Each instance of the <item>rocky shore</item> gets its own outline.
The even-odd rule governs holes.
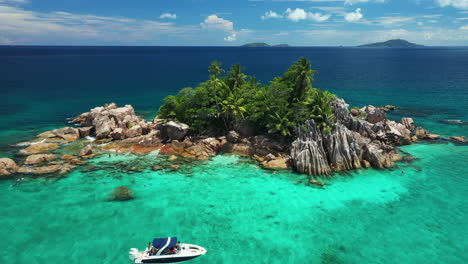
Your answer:
[[[248,121],[240,121],[225,136],[209,137],[192,136],[188,125],[174,121],[157,119],[146,121],[136,115],[132,106],[117,107],[114,103],[95,108],[78,116],[72,120],[76,127],[66,127],[38,134],[35,139],[17,144],[18,150],[16,159],[0,158],[0,178],[7,178],[16,175],[64,175],[78,166],[84,165],[94,156],[110,152],[144,154],[158,150],[160,155],[166,155],[169,161],[176,160],[178,156],[190,160],[205,160],[220,153],[231,153],[251,157],[259,162],[266,169],[293,169],[300,173],[311,175],[329,175],[336,171],[343,171],[370,167],[378,169],[395,167],[395,162],[404,158],[398,153],[396,146],[410,144],[419,140],[439,140],[440,135],[432,134],[415,124],[412,118],[403,118],[400,123],[386,119],[386,112],[397,108],[393,106],[375,107],[370,105],[359,109],[350,109],[343,99],[336,99],[332,106],[336,119],[335,128],[331,134],[323,134],[312,119],[307,121],[304,127],[297,127],[298,138],[291,144],[283,142],[264,135],[256,135],[255,130]],[[459,143],[465,143],[465,137],[452,137],[447,139]]]

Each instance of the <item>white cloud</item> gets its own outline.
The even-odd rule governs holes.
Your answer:
[[[459,28],[461,30],[468,30],[468,25],[466,25]]]
[[[416,17],[408,17],[397,16],[393,17],[380,17],[374,20],[375,23],[373,24],[384,26],[399,26],[409,22],[413,22],[415,18]]]
[[[386,0],[344,0],[345,4],[351,5],[359,3],[372,2],[382,3]]]
[[[228,31],[232,31],[234,26],[232,22],[228,20],[221,18],[214,14],[213,14],[211,15],[210,15],[200,24],[202,28],[207,29],[220,29]]]
[[[323,22],[327,20],[332,16],[330,15],[324,15],[320,13],[316,12],[318,13],[308,13],[308,18],[314,21],[319,22]]]
[[[224,40],[229,42],[236,41],[237,34],[236,33],[232,33],[232,34],[224,38]]]
[[[318,13],[307,12],[303,9],[299,8],[297,8],[293,10],[290,8],[286,9],[287,18],[294,22],[298,22],[298,21],[307,19],[312,20],[316,22],[323,22],[327,20],[331,17],[331,15],[327,15],[317,12]]]
[[[286,11],[286,12],[288,19],[289,19],[294,22],[297,22],[301,20],[305,20],[307,18],[307,14],[304,9],[298,8],[297,8],[294,10],[293,10],[290,8],[289,7]]]
[[[440,6],[444,7],[448,6],[452,6],[456,8],[463,9],[468,9],[468,0],[436,0]]]
[[[47,12],[49,13],[29,11],[19,7],[0,5],[0,33],[4,42],[15,44],[82,44],[105,43],[137,43],[141,44],[157,40],[166,41],[165,39],[177,36],[183,34],[192,34],[201,28],[194,26],[177,26],[172,23],[162,22],[147,20],[139,20],[123,17],[113,17],[99,16],[87,14],[75,14],[61,11]]]
[[[177,15],[175,14],[168,13],[164,13],[162,14],[161,14],[159,18],[162,19],[176,19],[177,17]]]
[[[0,3],[13,4],[25,4],[29,3],[29,0],[0,0]]]
[[[423,26],[425,24],[422,22],[418,22],[416,23],[420,26]]]
[[[347,13],[345,16],[345,20],[349,22],[356,22],[363,18],[363,13],[362,15],[361,10],[362,9],[358,8],[353,12]]]
[[[265,14],[261,16],[261,19],[278,18],[282,18],[282,15],[279,14],[275,12],[270,10],[271,11],[265,12]]]

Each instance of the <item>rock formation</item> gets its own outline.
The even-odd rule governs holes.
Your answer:
[[[14,173],[18,170],[18,166],[16,164],[12,159],[6,158],[0,158],[0,177],[7,176],[8,176]]]
[[[36,165],[45,162],[53,160],[57,158],[57,156],[53,154],[35,154],[27,157],[24,163],[26,165]]]

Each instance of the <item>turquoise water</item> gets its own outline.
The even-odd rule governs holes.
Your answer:
[[[1,263],[58,263],[60,259],[67,258],[66,263],[128,263],[127,252],[130,247],[143,248],[152,237],[176,235],[183,241],[208,247],[208,253],[191,263],[428,263],[464,263],[468,261],[467,223],[468,209],[465,198],[468,184],[466,174],[467,147],[450,144],[420,144],[403,148],[420,159],[410,164],[401,163],[397,169],[385,171],[365,170],[331,178],[326,189],[319,189],[305,185],[306,177],[290,172],[275,173],[260,169],[256,165],[236,156],[219,156],[191,167],[183,167],[177,172],[151,171],[151,167],[160,163],[162,159],[155,153],[145,156],[120,155],[111,157],[103,156],[91,162],[98,165],[119,164],[113,168],[89,172],[75,171],[59,181],[43,179],[26,180],[17,186],[9,186],[13,181],[3,181],[0,186],[2,240],[0,244],[4,252],[0,257]],[[125,202],[109,202],[107,198],[114,188],[124,184],[133,189],[137,199]],[[142,172],[124,173],[125,167],[136,165],[146,169]]]
[[[419,159],[411,163],[400,163],[395,170],[365,170],[334,176],[324,190],[307,186],[305,176],[288,171],[275,173],[258,168],[257,164],[236,156],[219,156],[210,161],[182,165],[178,171],[153,171],[152,167],[165,162],[165,158],[153,153],[146,156],[116,155],[99,157],[61,179],[43,178],[0,180],[0,249],[0,263],[129,263],[127,254],[130,247],[143,248],[153,237],[178,236],[183,242],[194,243],[206,247],[209,252],[192,263],[468,263],[468,206],[465,201],[468,190],[467,174],[468,146],[441,141],[434,144],[421,143],[401,148]],[[4,99],[0,103],[0,157],[14,157],[18,149],[9,145],[30,138],[41,132],[66,125],[67,118],[108,102],[134,105],[137,112],[147,118],[152,118],[164,97],[186,86],[193,86],[207,78],[207,65],[217,58],[227,66],[239,62],[247,67],[247,73],[254,75],[264,82],[284,72],[290,64],[302,56],[308,57],[317,71],[315,86],[333,91],[353,106],[394,104],[404,108],[389,115],[394,120],[408,115],[429,131],[447,136],[468,136],[468,126],[445,125],[437,121],[445,119],[468,120],[468,48],[385,49],[315,48],[266,49],[166,47],[0,47],[0,90]],[[108,198],[113,189],[122,185],[130,186],[137,198],[126,202],[109,202]],[[135,165],[143,170],[138,172],[129,169]],[[93,165],[99,166],[100,170],[87,170]]]

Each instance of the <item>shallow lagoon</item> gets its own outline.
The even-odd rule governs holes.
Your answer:
[[[275,173],[260,169],[256,165],[236,156],[219,156],[191,168],[173,172],[148,170],[126,174],[117,167],[88,172],[77,170],[57,181],[44,179],[26,180],[17,186],[10,186],[14,181],[1,181],[0,186],[2,239],[0,243],[4,251],[0,262],[17,263],[48,263],[52,260],[67,258],[66,263],[128,263],[127,252],[130,247],[143,248],[152,237],[176,235],[184,241],[206,246],[209,252],[192,263],[422,263],[429,259],[434,263],[464,263],[468,261],[466,233],[468,210],[465,200],[468,185],[464,167],[468,156],[467,147],[450,144],[420,144],[403,148],[420,159],[410,164],[400,163],[397,169],[389,171],[365,170],[335,177],[324,190],[305,185],[306,177],[290,172]],[[114,155],[101,157],[92,161],[96,164],[124,161],[159,165],[159,156],[155,153],[147,156]],[[119,185],[127,185],[135,191],[136,199],[125,202],[107,202],[109,192]],[[17,250],[26,248],[27,252],[17,255]]]

